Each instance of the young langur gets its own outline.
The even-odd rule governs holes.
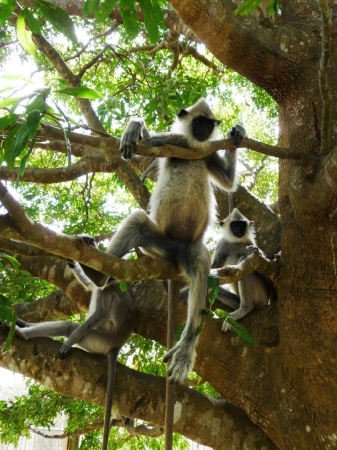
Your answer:
[[[207,287],[207,278],[211,263],[209,252],[202,241],[206,229],[214,213],[214,196],[211,182],[228,191],[236,191],[236,150],[226,150],[222,156],[217,152],[201,160],[187,160],[175,158],[161,158],[159,162],[157,183],[150,200],[149,215],[141,210],[136,210],[126,219],[110,242],[107,252],[120,258],[137,245],[150,254],[177,263],[189,285],[188,311],[186,325],[179,341],[165,356],[164,361],[172,360],[168,373],[171,384],[184,381],[193,367],[196,343],[196,331],[201,321],[202,310],[205,306]],[[218,138],[218,128],[220,121],[216,118],[205,100],[201,98],[196,104],[180,111],[170,131],[151,135],[145,126],[143,119],[139,118],[130,121],[121,140],[121,150],[124,158],[131,158],[136,150],[138,140],[142,140],[148,146],[158,146],[168,144],[189,148],[193,151],[207,148],[212,140]],[[230,130],[229,135],[237,147],[245,134],[245,129],[238,124]]]
[[[212,268],[217,268],[229,265],[236,265],[245,259],[251,252],[257,248],[255,238],[255,232],[253,222],[249,220],[244,216],[235,208],[229,216],[220,223],[223,235],[216,247],[212,265]],[[273,288],[269,278],[255,271],[243,279],[237,282],[230,283],[231,288],[240,297],[240,303],[239,308],[229,314],[229,317],[236,321],[241,319],[254,309],[267,305]],[[225,320],[222,327],[224,333],[230,329],[230,324]]]
[[[56,322],[47,322],[35,324],[30,324],[18,319],[15,334],[25,339],[37,337],[52,337],[63,336],[69,339],[59,348],[59,358],[64,359],[72,345],[77,344],[90,352],[108,356],[108,376],[104,423],[104,430],[102,446],[102,450],[107,450],[115,379],[117,358],[120,350],[127,341],[131,333],[135,318],[135,306],[129,294],[120,290],[118,281],[105,277],[105,283],[103,287],[97,287],[90,278],[99,275],[100,280],[105,276],[79,263],[69,264],[69,266],[78,280],[87,290],[92,291],[92,295],[88,313],[85,321],[81,326],[79,323],[62,321]],[[93,245],[94,240],[88,237],[84,237],[87,243]]]

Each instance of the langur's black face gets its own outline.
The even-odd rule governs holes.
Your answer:
[[[214,119],[210,119],[203,116],[198,116],[193,118],[191,124],[192,132],[192,136],[197,140],[201,142],[208,140],[214,129],[215,125],[219,125],[220,121]]]
[[[230,223],[230,227],[231,231],[235,237],[239,238],[244,236],[247,228],[247,222],[242,220],[236,220],[238,221],[233,221]]]

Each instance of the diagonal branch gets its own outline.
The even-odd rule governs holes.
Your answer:
[[[67,81],[69,87],[79,87],[81,84],[81,77],[73,74],[61,56],[42,34],[38,35],[33,34],[32,39],[37,47],[49,60],[63,79]],[[93,109],[89,100],[82,98],[75,98],[80,108],[82,113],[90,127],[100,132],[106,132]]]
[[[10,215],[0,216],[0,236],[28,243],[56,255],[66,258],[70,261],[78,261],[105,274],[121,280],[130,281],[137,281],[145,279],[180,279],[175,266],[167,261],[156,259],[143,255],[134,261],[129,261],[111,256],[93,247],[86,244],[82,238],[73,237],[51,230],[44,226],[35,222],[28,217],[21,206],[9,192],[7,188],[0,181],[0,201],[7,210]]]
[[[280,268],[281,263],[280,256],[281,255],[277,255],[275,259],[272,260],[268,259],[258,251],[255,251],[237,265],[228,265],[223,268],[217,270],[218,274],[220,278],[220,284],[226,284],[241,280],[246,277],[253,272],[256,271],[262,274],[269,275],[275,274]]]

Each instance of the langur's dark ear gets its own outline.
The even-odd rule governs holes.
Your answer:
[[[187,114],[188,116],[188,111],[185,109],[181,109],[181,111],[176,115],[180,118],[182,118],[186,116]]]

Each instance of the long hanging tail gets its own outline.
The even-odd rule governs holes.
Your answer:
[[[173,347],[174,341],[174,337],[177,325],[177,317],[179,297],[180,287],[180,282],[178,281],[169,280],[168,301],[167,343],[167,349],[169,350]],[[173,428],[174,416],[175,394],[175,385],[169,382],[169,376],[167,373],[166,380],[166,396],[165,419],[165,450],[172,450],[173,446]],[[168,362],[168,367],[169,369],[170,362]]]
[[[114,386],[115,382],[116,368],[117,359],[120,349],[121,348],[114,348],[107,353],[108,359],[108,377],[106,398],[105,409],[104,426],[104,430],[102,446],[102,450],[108,450],[108,442],[110,430],[111,415],[111,411],[113,402]]]

